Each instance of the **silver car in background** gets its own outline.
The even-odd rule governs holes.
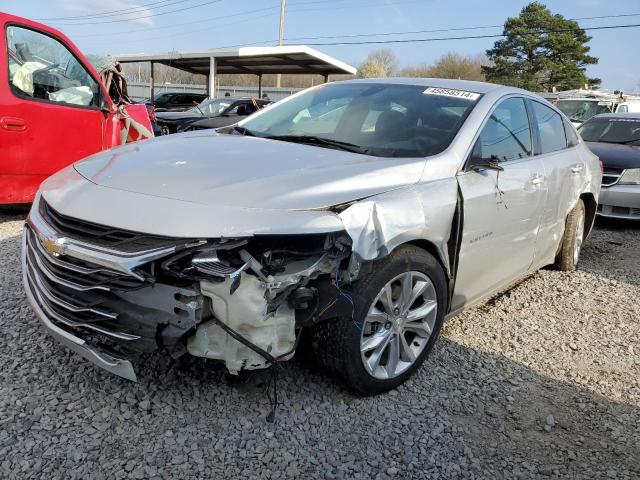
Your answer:
[[[581,136],[593,153],[597,155],[603,164],[603,178],[597,213],[598,216],[630,220],[640,220],[640,113],[616,113],[598,115],[590,119],[580,127],[579,132]]]
[[[230,372],[263,368],[292,357],[297,348],[312,352],[319,363],[343,378],[351,389],[362,394],[376,394],[401,384],[422,364],[431,349],[446,318],[496,293],[534,270],[552,264],[563,270],[575,270],[582,244],[594,221],[601,179],[599,163],[561,112],[539,97],[522,90],[483,83],[435,79],[386,79],[339,82],[313,87],[267,108],[223,133],[197,132],[174,135],[97,154],[56,174],[42,185],[25,226],[23,256],[24,282],[29,301],[48,331],[65,345],[108,371],[135,380],[134,360],[140,352],[158,351],[176,357],[186,353],[223,361]]]

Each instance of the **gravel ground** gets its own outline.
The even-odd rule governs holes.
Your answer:
[[[230,384],[220,368],[199,359],[184,361],[169,369],[154,357],[142,368],[137,385],[102,372],[58,345],[45,334],[25,302],[20,279],[19,236],[25,215],[0,212],[0,412],[0,478],[25,478],[133,478],[421,478],[640,478],[640,225],[601,223],[585,245],[580,272],[564,273],[547,270],[536,273],[512,289],[448,322],[432,356],[415,377],[396,391],[373,398],[355,398],[329,378],[294,361],[282,366],[279,377],[281,403],[275,424],[264,421],[270,407],[263,392],[264,375],[257,375],[242,384]]]

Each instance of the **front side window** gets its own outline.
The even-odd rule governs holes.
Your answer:
[[[474,148],[473,157],[488,161],[500,162],[518,159],[530,156],[532,152],[531,132],[525,104],[523,98],[509,98],[498,105],[489,117],[482,130]]]
[[[448,147],[469,113],[482,95],[471,92],[460,92],[453,90],[442,90],[445,94],[439,94],[436,89],[430,89],[425,86],[366,83],[326,83],[275,105],[240,124],[244,129],[254,135],[278,140],[302,143],[308,143],[327,148],[339,148],[369,155],[387,157],[423,157],[436,154]]]
[[[6,29],[9,65],[9,83],[14,94],[23,98],[43,100],[63,104],[83,106],[97,106],[99,98],[99,85],[86,69],[64,45],[53,38],[33,30],[15,26],[11,26]]]
[[[545,154],[561,150],[567,148],[567,140],[565,134],[562,117],[557,112],[543,104],[533,101],[532,104],[540,139],[540,154]]]

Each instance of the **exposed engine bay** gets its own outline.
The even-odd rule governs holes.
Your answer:
[[[200,321],[194,335],[187,338],[187,350],[190,354],[223,361],[230,373],[237,373],[241,370],[267,368],[272,361],[288,360],[294,354],[300,329],[326,319],[351,314],[352,304],[349,296],[338,287],[342,282],[348,283],[357,265],[351,261],[351,242],[345,232],[313,235],[301,235],[284,238],[277,236],[254,237],[248,240],[230,240],[205,244],[186,249],[161,262],[162,274],[188,281],[194,281],[203,299]],[[237,338],[238,334],[246,341],[242,343]],[[249,343],[259,349],[250,348]]]

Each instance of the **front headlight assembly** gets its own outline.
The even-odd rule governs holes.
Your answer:
[[[640,185],[640,168],[633,169],[625,169],[618,183],[621,185]]]

